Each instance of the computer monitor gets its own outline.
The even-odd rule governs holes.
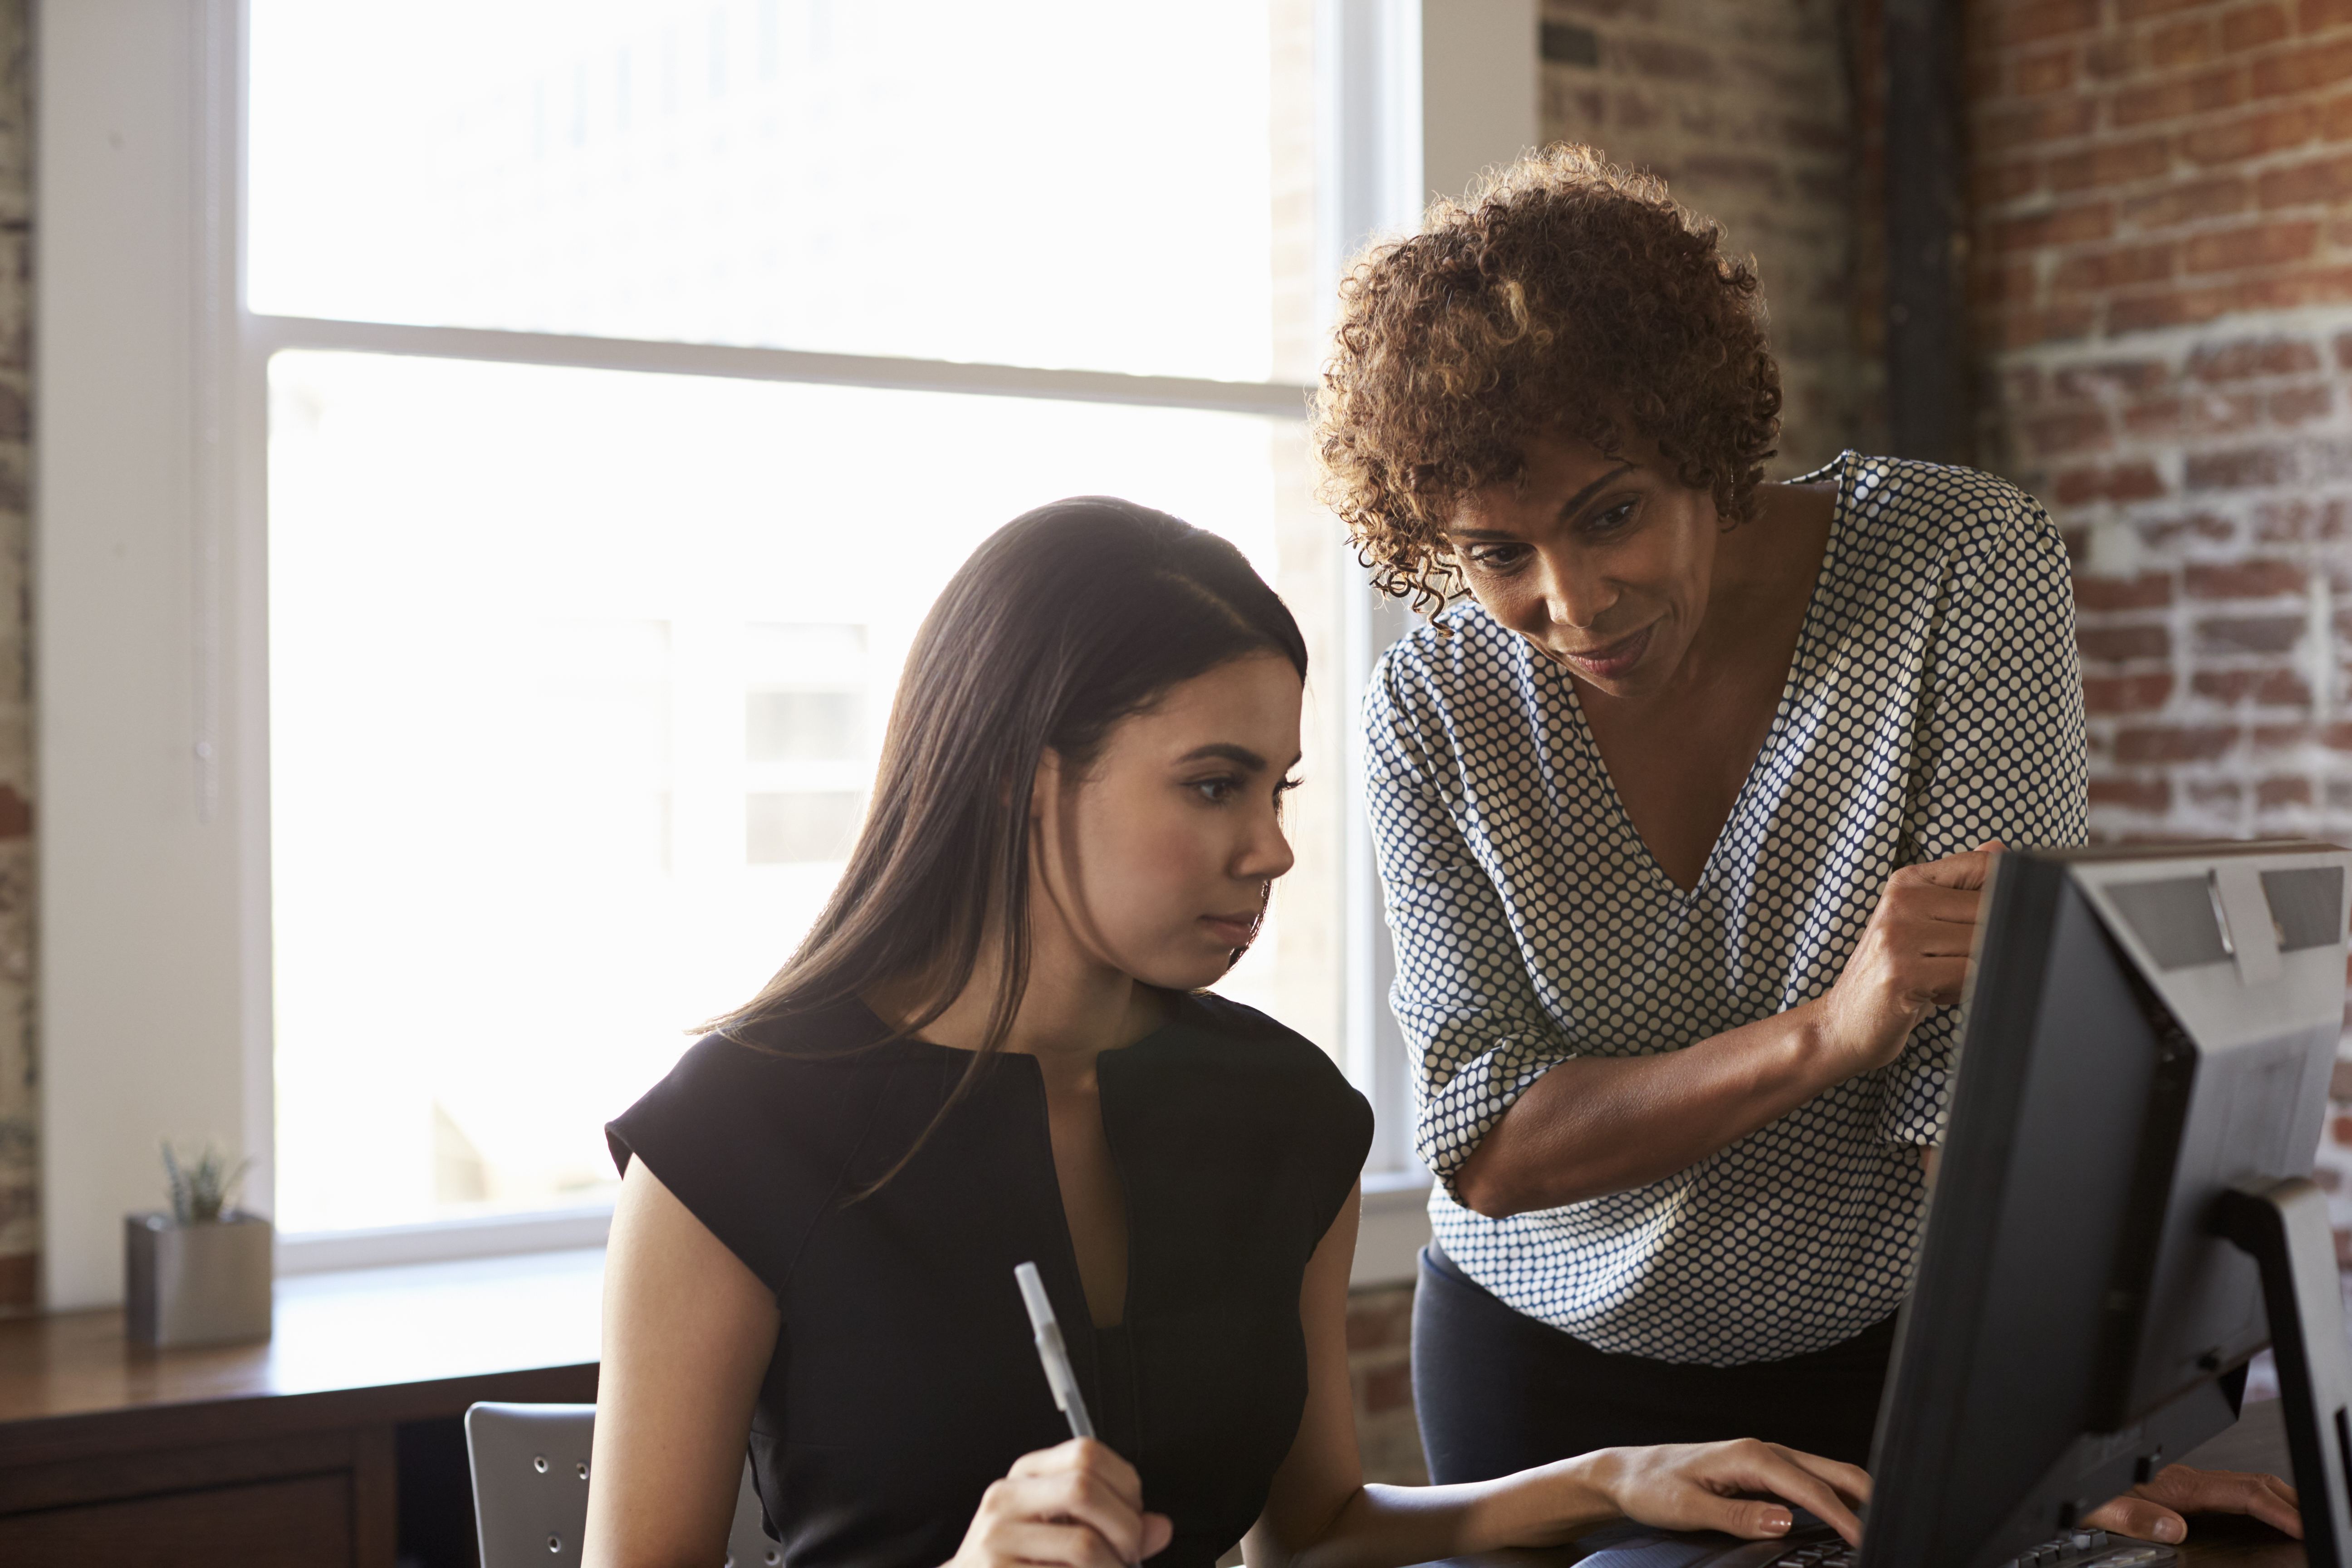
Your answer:
[[[2297,842],[2010,853],[1999,858],[1985,896],[1949,1121],[1911,1296],[1904,1310],[1871,1463],[1875,1485],[1859,1568],[1999,1568],[2231,1423],[2245,1366],[2283,1321],[2280,1366],[2314,1568],[2340,1568],[2347,1534],[2344,1357],[2333,1248],[2311,1173],[2345,1003],[2349,852]]]

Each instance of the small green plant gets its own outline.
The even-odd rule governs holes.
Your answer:
[[[181,1225],[217,1222],[233,1203],[237,1187],[250,1163],[249,1157],[230,1167],[225,1155],[207,1141],[194,1159],[184,1163],[168,1141],[162,1143],[162,1154],[169,1183],[171,1203],[174,1222]]]

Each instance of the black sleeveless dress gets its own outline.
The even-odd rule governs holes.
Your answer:
[[[783,1324],[758,1399],[750,1436],[753,1470],[770,1524],[793,1568],[935,1568],[957,1550],[983,1490],[1019,1456],[1068,1437],[1037,1360],[1013,1268],[1032,1260],[1043,1274],[1100,1436],[1138,1467],[1148,1508],[1171,1516],[1176,1533],[1154,1568],[1207,1568],[1253,1524],[1297,1430],[1307,1385],[1298,1302],[1304,1268],[1357,1179],[1372,1131],[1370,1109],[1319,1048],[1253,1009],[1203,994],[1179,997],[1171,1023],[1097,1061],[1105,1133],[1124,1188],[1129,1249],[1124,1322],[1091,1332],[1051,1152],[1043,1080],[1034,1058],[1001,1057],[901,1173],[871,1198],[846,1201],[908,1150],[971,1061],[968,1053],[914,1040],[875,1045],[887,1031],[857,1004],[793,1018],[748,1045],[709,1037],[606,1131],[617,1164],[637,1157],[777,1295]]]

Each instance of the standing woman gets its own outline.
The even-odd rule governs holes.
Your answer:
[[[1328,492],[1387,586],[1448,607],[1386,654],[1366,700],[1370,804],[1399,967],[1392,1002],[1421,1063],[1417,1148],[1439,1178],[1414,1314],[1414,1394],[1433,1478],[1467,1481],[1593,1448],[1746,1435],[1860,1464],[1865,1460],[1945,1112],[1958,1001],[1990,848],[2081,843],[2087,773],[2067,554],[2039,504],[1990,475],[1850,453],[1790,483],[1761,483],[1780,404],[1753,266],[1718,252],[1718,231],[1588,149],[1555,147],[1433,212],[1423,233],[1374,251],[1349,278],[1318,417]],[[2189,1510],[2249,1511],[2299,1535],[2292,1489],[2272,1478],[2172,1468],[2089,1516],[2102,1527],[2177,1542]]]
[[[610,1243],[585,1561],[598,1568],[707,1564],[720,1559],[747,1445],[767,1519],[792,1568],[1113,1568],[1123,1562],[1206,1568],[1244,1534],[1253,1563],[1371,1568],[1562,1539],[1616,1516],[1764,1536],[1786,1531],[1793,1500],[1855,1534],[1860,1471],[1752,1442],[1578,1456],[1465,1487],[1386,1488],[1361,1482],[1349,1389],[1344,1316],[1370,1111],[1318,1047],[1261,1015],[1203,992],[1253,940],[1270,883],[1292,864],[1279,814],[1297,752],[1305,647],[1290,614],[1228,542],[1152,510],[1098,498],[1057,503],[1015,520],[980,546],[925,618],[897,694],[871,808],[834,898],[782,971],[607,1130],[624,1176]],[[1039,1267],[1103,1440],[1066,1440],[1013,1279],[1020,1262]]]
[[[1318,415],[1327,492],[1386,588],[1444,608],[1385,655],[1366,701],[1370,807],[1398,960],[1393,1006],[1419,1061],[1418,1152],[1438,1176],[1412,1344],[1416,1398],[1433,1475],[1497,1475],[1545,1454],[1736,1431],[1863,1462],[1920,1229],[1989,845],[2073,846],[2085,835],[2085,742],[2066,552],[2042,507],[2005,481],[1969,470],[1847,454],[1789,483],[1761,483],[1781,404],[1755,269],[1654,181],[1564,146],[1521,162],[1360,263],[1349,279]]]

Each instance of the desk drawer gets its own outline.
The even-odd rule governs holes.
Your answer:
[[[40,1564],[45,1568],[348,1568],[354,1563],[352,1480],[349,1471],[289,1480],[220,1488],[0,1516],[0,1563]]]

